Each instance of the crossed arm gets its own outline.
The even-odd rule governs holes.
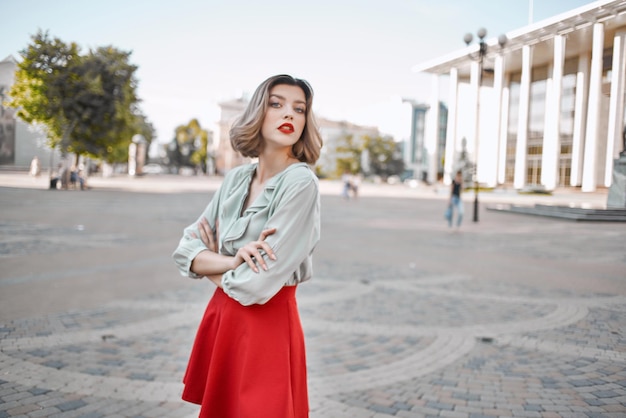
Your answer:
[[[218,246],[219,238],[219,225],[216,223],[215,231],[212,230],[206,218],[202,217],[198,223],[198,230],[200,234],[200,238],[207,248],[207,250],[201,251],[192,261],[190,270],[194,273],[201,276],[205,276],[219,287],[222,287],[221,280],[223,275],[226,271],[233,270],[243,263],[247,263],[254,272],[259,273],[259,265],[264,271],[268,269],[264,259],[259,250],[263,250],[271,260],[276,260],[275,254],[269,244],[265,241],[267,237],[275,233],[277,228],[266,229],[262,231],[257,241],[252,241],[240,248],[234,256],[220,254]],[[190,232],[193,238],[198,238],[194,232]]]

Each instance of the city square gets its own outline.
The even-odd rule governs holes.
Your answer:
[[[405,1],[342,3],[327,0],[287,5],[277,2],[64,2],[8,0],[0,4],[6,34],[0,42],[0,418],[208,417],[215,418],[345,418],[626,417],[626,0],[556,0],[548,2],[435,2]],[[185,227],[196,221],[224,181],[220,201],[204,213],[208,221],[179,241]],[[222,255],[204,251],[218,247],[195,238],[218,235]],[[293,289],[277,289],[297,282],[297,311]],[[225,290],[213,299],[216,283]],[[179,270],[200,278],[181,277]]]
[[[471,192],[464,195],[466,217],[460,229],[449,229],[443,217],[448,194],[448,187],[362,184],[359,199],[342,199],[340,182],[322,180],[322,239],[314,255],[314,278],[298,287],[298,300],[306,339],[311,417],[471,417],[494,416],[547,417],[622,417],[626,411],[626,252],[626,224],[614,222],[580,222],[487,210],[498,203],[603,205],[607,192],[557,191],[551,195],[522,195],[512,191],[481,193],[480,222],[471,222]],[[89,190],[48,191],[45,177],[34,179],[24,173],[0,173],[1,238],[0,243],[0,417],[196,417],[198,408],[180,400],[181,382],[196,328],[214,288],[208,280],[193,280],[179,276],[170,257],[184,227],[196,219],[221,181],[218,177],[159,176],[91,178]]]

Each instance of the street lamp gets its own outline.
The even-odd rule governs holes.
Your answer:
[[[475,160],[473,177],[474,181],[474,197],[473,222],[478,222],[478,211],[479,201],[478,197],[479,189],[477,174],[478,154],[478,145],[480,113],[480,89],[482,85],[484,59],[488,50],[488,46],[485,40],[488,31],[484,28],[480,28],[477,32],[478,42],[479,48],[477,52],[469,54],[470,58],[478,62],[478,82],[476,120],[476,135],[474,143],[475,150],[474,155]],[[501,49],[505,45],[508,40],[506,36],[503,34],[498,37],[498,43]],[[467,33],[463,39],[468,47],[473,41],[473,36],[471,33]]]

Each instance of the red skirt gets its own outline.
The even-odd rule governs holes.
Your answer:
[[[206,310],[197,332],[184,379],[183,400],[201,405],[199,418],[305,418],[309,416],[304,338],[295,297],[296,286],[286,286],[264,305],[243,306],[225,294],[222,289],[217,288]]]

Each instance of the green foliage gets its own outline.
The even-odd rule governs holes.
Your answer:
[[[175,130],[175,136],[170,147],[167,148],[170,150],[169,160],[175,165],[180,168],[182,166],[196,167],[200,166],[204,173],[206,170],[207,149],[208,141],[208,130],[202,129],[198,119],[193,119],[186,125],[179,125]]]
[[[156,140],[156,134],[153,126],[147,119],[144,115],[140,114],[135,118],[134,125],[134,132],[143,136],[150,145],[155,138]]]
[[[82,59],[83,63],[81,67],[80,90],[76,92],[75,100],[72,107],[68,110],[78,122],[69,145],[69,150],[79,154],[84,153],[102,158],[110,162],[125,161],[127,157],[121,157],[122,152],[115,152],[115,148],[123,148],[126,154],[137,124],[137,113],[136,104],[138,100],[135,92],[136,84],[133,75],[138,67],[128,64],[129,53],[120,51],[112,47],[97,48]]]
[[[10,99],[7,104],[18,109],[17,115],[28,123],[35,123],[43,125],[47,128],[51,148],[57,146],[72,125],[63,109],[70,106],[71,97],[67,96],[66,90],[71,89],[79,77],[73,71],[80,61],[79,48],[75,43],[67,44],[56,38],[51,40],[48,34],[40,32],[32,38],[32,43],[26,49],[21,52],[22,60],[19,64],[15,76],[15,81],[9,93]]]
[[[336,161],[337,176],[341,176],[344,172],[349,172],[354,174],[361,173],[368,175],[379,175],[384,177],[401,174],[404,169],[404,164],[396,142],[391,137],[374,136],[376,137],[366,136],[356,138],[352,135],[346,135],[341,139],[339,144],[336,149],[338,155]]]
[[[368,151],[369,159],[369,171],[373,174],[379,175],[384,177],[401,174],[404,170],[404,164],[401,153],[399,152],[398,145],[391,137],[380,137],[382,136],[373,137],[365,136],[363,148]]]
[[[353,135],[349,134],[341,138],[336,150],[338,155],[336,161],[336,176],[339,177],[346,172],[355,173],[359,173],[363,171],[361,167],[361,156],[364,148],[362,141],[357,139]]]
[[[39,123],[47,128],[50,148],[58,147],[61,151],[88,155],[111,163],[127,161],[129,144],[134,134],[141,133],[150,141],[154,135],[154,131],[136,106],[139,100],[136,94],[137,83],[134,77],[137,67],[129,63],[130,52],[121,51],[111,46],[97,48],[82,56],[76,43],[67,44],[57,38],[51,39],[47,32],[39,32],[32,38],[32,42],[21,54],[22,60],[18,65],[15,82],[11,89],[9,105],[18,109],[18,116],[28,123]]]

